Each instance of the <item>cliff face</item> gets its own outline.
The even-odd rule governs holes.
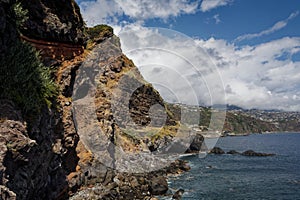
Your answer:
[[[44,0],[34,0],[28,1],[22,0],[24,1],[20,1],[23,8],[24,9],[29,11],[27,15],[28,18],[25,22],[21,29],[21,33],[26,36],[32,39],[43,40],[54,42],[57,42],[82,45],[84,42],[84,33],[83,35],[84,25],[83,20],[81,16],[79,8],[75,1],[73,0],[50,1]]]
[[[69,46],[80,45],[84,42],[82,33],[83,27],[79,11],[73,1],[66,1],[62,6],[61,1],[56,1],[61,8],[69,7],[67,12],[55,15],[74,18],[75,24],[66,28],[58,27],[65,25],[60,22],[69,18],[64,18],[57,20],[51,9],[55,4],[47,7],[40,1],[22,1],[21,7],[15,0],[0,0],[0,53],[1,88],[0,119],[0,155],[0,199],[51,199],[64,198],[68,196],[69,188],[67,177],[76,168],[78,161],[76,149],[78,138],[69,110],[65,109],[64,100],[61,96],[56,100],[50,97],[42,96],[41,90],[33,90],[28,92],[47,99],[40,100],[39,110],[30,110],[26,111],[18,102],[32,103],[34,99],[27,98],[25,102],[22,98],[26,97],[21,93],[27,91],[31,88],[45,89],[53,85],[45,85],[41,88],[33,85],[34,81],[39,85],[44,83],[37,83],[41,76],[47,76],[45,71],[35,54],[27,45],[22,43],[20,38],[25,39],[39,50],[46,48],[53,50],[53,44],[59,43],[67,48],[73,55],[67,59],[74,58],[78,53]],[[29,21],[25,21],[27,25],[21,23],[25,12],[24,8],[28,4],[28,13],[40,14],[39,21],[34,24],[34,16],[30,16]],[[42,51],[43,61],[47,61],[49,55],[58,64],[63,61],[55,56],[55,51],[45,55]],[[54,19],[50,24],[43,21],[42,17]],[[35,41],[42,41],[44,46],[42,49]],[[51,23],[56,21],[57,27],[51,27]],[[47,102],[52,101],[52,107],[47,106]],[[8,63],[13,70],[6,68]],[[1,90],[7,87],[11,90]],[[10,82],[15,84],[7,86]],[[23,68],[18,66],[24,66],[29,68]],[[34,62],[35,68],[31,66]],[[32,34],[30,30],[34,30]],[[30,56],[22,58],[22,56]]]
[[[40,51],[46,65],[58,65],[61,61],[73,59],[74,57],[83,53],[83,47],[85,43],[84,27],[84,23],[78,6],[74,0],[53,1],[41,0],[26,1],[21,1],[21,7],[25,10],[27,10],[26,19],[20,28],[21,38],[32,45]]]
[[[73,0],[55,1],[38,0],[30,1],[20,1],[21,5],[12,0],[0,0],[1,63],[0,70],[6,69],[3,63],[10,52],[21,55],[28,50],[15,48],[16,43],[21,44],[20,40],[31,45],[41,52],[41,58],[46,68],[52,67],[51,77],[58,84],[58,94],[54,97],[45,96],[39,112],[32,113],[24,112],[22,107],[11,96],[23,97],[14,93],[1,95],[0,114],[0,189],[1,199],[66,199],[80,188],[89,185],[98,185],[98,192],[109,199],[124,198],[129,194],[134,198],[141,198],[166,192],[167,185],[164,176],[168,171],[167,167],[157,175],[144,173],[136,176],[114,170],[117,164],[114,157],[118,152],[99,154],[93,146],[101,147],[107,150],[107,144],[116,146],[130,152],[137,152],[143,150],[149,151],[149,146],[158,138],[164,138],[164,132],[160,129],[167,130],[170,138],[176,131],[177,122],[173,118],[159,94],[152,86],[145,81],[132,62],[122,53],[118,39],[111,31],[101,30],[89,35],[92,45],[85,49],[86,37],[83,33],[83,22],[77,5]],[[77,131],[79,127],[74,122],[74,117],[80,122],[85,120],[81,120],[80,110],[71,111],[77,100],[83,99],[90,90],[83,89],[82,97],[76,96],[76,91],[86,85],[75,82],[82,79],[78,76],[81,72],[88,73],[90,69],[102,72],[96,77],[88,77],[82,81],[94,81],[98,83],[91,102],[96,106],[92,111],[95,116],[94,125],[98,126],[101,132],[91,134],[90,128],[87,133]],[[126,127],[131,124],[146,128],[140,138],[138,133],[129,132]],[[22,77],[24,80],[17,80],[15,87],[28,88],[26,80],[33,77]],[[152,105],[160,105],[159,113],[153,114]],[[188,169],[183,162],[175,164],[175,168]],[[21,23],[19,17],[25,13],[28,19]],[[119,170],[126,169],[126,163],[118,163]],[[121,88],[127,84],[131,84],[139,86],[126,85],[132,90],[126,91]],[[126,162],[136,158],[130,157],[123,153]],[[145,165],[149,165],[153,161],[149,156]],[[132,162],[133,166],[138,166],[138,160]],[[107,160],[103,160],[100,156],[107,156]],[[19,79],[11,73],[12,79]],[[157,116],[152,121],[150,116]],[[101,135],[105,140],[98,140]],[[103,163],[110,160],[111,164]],[[164,188],[159,188],[160,183]],[[29,56],[33,52],[27,52]],[[123,112],[127,108],[129,112]],[[162,119],[166,123],[161,124]]]

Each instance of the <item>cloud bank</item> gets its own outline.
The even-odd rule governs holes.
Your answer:
[[[160,18],[161,19],[166,20],[172,17],[176,17],[185,14],[191,14],[196,12],[200,4],[200,0],[196,1],[188,0],[150,0],[98,0],[96,1],[81,1],[79,4],[81,8],[82,13],[88,25],[92,26],[96,24],[106,23],[115,24],[122,22],[121,18],[126,16],[136,21],[142,21],[148,19]]]
[[[223,40],[218,40],[211,38],[207,40],[193,39],[162,29],[151,29],[139,26],[133,25],[122,31],[120,35],[124,52],[133,60],[140,70],[144,77],[156,87],[167,101],[174,102],[179,101],[182,103],[192,104],[211,105],[225,102],[247,108],[273,109],[294,110],[300,110],[300,62],[291,60],[292,56],[300,52],[300,38],[296,37],[287,37],[254,46],[245,46],[241,48]]]

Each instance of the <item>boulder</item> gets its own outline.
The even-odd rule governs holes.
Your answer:
[[[192,168],[188,165],[188,162],[183,160],[176,160],[170,164],[165,170],[166,173],[173,174],[178,174],[182,172],[188,171]]]
[[[222,150],[222,149],[218,147],[214,147],[210,152],[212,154],[225,154],[224,150]]]
[[[184,192],[184,190],[182,189],[180,189],[176,191],[172,197],[172,199],[179,200],[181,199]]]
[[[149,182],[150,189],[150,193],[153,195],[161,195],[165,194],[168,190],[168,184],[166,180],[163,176],[158,176],[160,177],[154,177],[150,179],[150,184]]]
[[[185,153],[198,153],[201,149],[204,139],[204,138],[201,134],[197,134],[193,140],[189,147],[186,151]]]

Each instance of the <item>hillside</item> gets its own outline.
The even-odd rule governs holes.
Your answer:
[[[228,106],[226,112],[216,109],[218,108],[205,107],[201,107],[178,104],[168,104],[169,108],[174,114],[176,120],[180,120],[180,111],[185,110],[190,113],[193,113],[194,117],[189,117],[190,121],[186,120],[187,125],[194,125],[197,123],[193,119],[198,119],[198,123],[199,127],[197,129],[204,134],[207,132],[211,132],[210,127],[211,122],[212,124],[212,112],[219,113],[226,113],[226,117],[224,117],[224,125],[222,129],[222,134],[225,135],[241,135],[253,133],[278,132],[300,132],[300,112],[273,111],[253,109],[249,110],[245,109],[235,106]]]

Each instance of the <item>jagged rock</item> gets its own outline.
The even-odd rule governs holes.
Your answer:
[[[210,152],[212,154],[225,154],[225,153],[222,149],[218,147],[214,147]]]
[[[191,168],[188,164],[188,162],[183,160],[175,160],[175,161],[171,163],[168,167],[165,168],[166,173],[172,174],[176,174],[190,170]]]
[[[51,151],[55,143],[52,143],[54,135],[55,122],[54,117],[45,110],[38,120],[31,124],[31,131],[28,133],[28,128],[15,107],[10,101],[2,101],[0,118],[2,119],[0,122],[0,147],[1,151],[0,158],[1,180],[2,188],[6,187],[13,193],[6,193],[11,194],[15,193],[16,199],[41,198],[45,198],[54,199],[66,186],[65,177],[61,163],[62,153],[58,151],[56,152]],[[48,123],[50,119],[53,123]]]
[[[2,185],[0,185],[0,199],[3,200],[16,200],[16,194],[8,189],[8,188]]]
[[[172,199],[179,200],[181,199],[184,192],[184,189],[180,189],[176,191],[172,197]]]
[[[30,38],[43,40],[55,42],[59,42],[71,44],[84,44],[85,38],[83,31],[84,29],[84,23],[80,13],[80,9],[74,0],[51,1],[43,0],[32,0],[30,1],[21,1],[23,8],[28,10],[28,14],[27,14],[29,18],[22,27],[21,30],[22,34]]]
[[[187,149],[185,153],[198,153],[201,149],[204,139],[204,138],[201,134],[197,134],[194,138],[188,149]]]
[[[273,156],[276,154],[268,153],[262,153],[256,152],[252,150],[248,150],[244,152],[240,155],[249,156],[253,156],[264,157],[269,156]]]
[[[160,176],[158,177],[153,177],[150,181],[150,185],[149,183],[150,189],[151,194],[156,195],[161,195],[167,192],[168,190],[168,184],[165,178]]]

